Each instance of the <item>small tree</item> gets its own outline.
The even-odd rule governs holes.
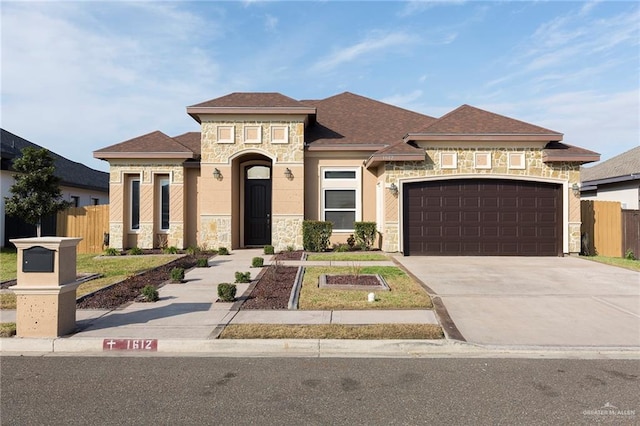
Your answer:
[[[22,156],[13,162],[13,169],[17,172],[14,183],[10,189],[11,197],[5,197],[5,206],[6,214],[22,218],[26,222],[36,226],[37,236],[41,237],[41,222],[43,217],[54,214],[69,207],[71,204],[67,201],[62,200],[62,195],[59,185],[61,179],[54,175],[54,160],[47,149],[36,149],[32,147],[28,147],[22,150]]]

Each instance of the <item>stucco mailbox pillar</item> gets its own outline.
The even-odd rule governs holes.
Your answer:
[[[76,281],[76,248],[81,238],[44,237],[9,240],[17,247],[17,284],[10,289],[17,295],[16,331],[17,337],[55,337],[64,335],[74,331],[76,326],[76,290],[80,283]]]

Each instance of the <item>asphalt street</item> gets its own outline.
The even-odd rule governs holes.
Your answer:
[[[228,358],[200,357],[4,357],[0,358],[1,384],[1,424],[90,424],[94,425],[193,424],[237,425],[244,424],[359,424],[363,425],[464,424],[588,424],[592,423],[637,424],[640,420],[640,363],[635,360],[452,359]]]

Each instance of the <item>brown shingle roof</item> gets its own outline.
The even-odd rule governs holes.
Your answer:
[[[194,107],[219,108],[226,108],[230,107],[234,108],[257,107],[267,108],[276,107],[300,107],[304,105],[294,99],[278,93],[273,92],[257,93],[235,92],[230,94],[194,105],[188,108]]]
[[[418,148],[410,144],[403,141],[398,142],[385,148],[379,150],[372,155],[366,162],[366,168],[371,167],[383,162],[392,161],[425,161],[425,153],[424,149]]]
[[[345,146],[370,144],[382,146],[389,145],[400,140],[408,131],[419,129],[433,122],[434,118],[351,93],[347,92],[321,100],[302,101],[307,105],[317,108],[316,123],[307,128],[305,134],[305,141],[310,144],[310,149],[339,145]]]
[[[201,132],[188,132],[181,135],[173,137],[173,139],[186,147],[194,153],[199,156],[201,155]]]
[[[94,151],[94,157],[102,159],[113,158],[146,158],[151,157],[160,158],[193,158],[194,152],[174,139],[159,131],[155,131],[145,135],[122,142],[96,151]]]
[[[629,177],[635,175],[640,180],[640,146],[638,146],[598,164],[588,168],[581,168],[581,178],[582,182],[586,182],[607,179],[622,177]]]
[[[555,139],[549,140],[562,140],[562,134],[558,132],[534,125],[518,120],[494,113],[490,112],[465,104],[448,113],[429,125],[421,129],[415,133],[424,134],[487,134],[506,135],[527,134],[554,135]]]

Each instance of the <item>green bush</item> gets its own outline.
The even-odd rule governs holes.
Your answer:
[[[636,259],[633,251],[634,250],[628,249],[625,254],[625,258],[628,260],[634,260]]]
[[[174,246],[169,246],[171,247],[167,247],[162,250],[164,254],[178,254],[178,248]]]
[[[159,295],[158,291],[155,286],[151,285],[146,285],[146,286],[142,288],[141,293],[144,297],[146,301],[150,302],[154,302],[158,300],[159,300]]]
[[[142,255],[143,253],[142,249],[141,249],[138,247],[134,247],[130,249],[129,248],[128,253],[127,251],[128,255]]]
[[[337,252],[346,252],[350,251],[350,246],[347,244],[336,244],[334,247],[334,251]]]
[[[272,255],[275,253],[274,248],[272,245],[265,245],[264,248],[264,254],[267,255]]]
[[[354,224],[355,236],[356,242],[362,247],[366,250],[371,249],[376,237],[377,233],[376,222],[355,222]]]
[[[186,250],[186,253],[189,255],[195,255],[199,253],[200,251],[201,250],[197,247],[193,246],[189,246]]]
[[[208,259],[206,258],[200,258],[195,262],[197,262],[196,265],[198,267],[208,267]]]
[[[249,272],[235,272],[235,282],[238,283],[249,283],[251,280],[251,273]]]
[[[288,245],[286,248],[287,253],[288,252],[292,252],[295,251],[295,247],[292,245]]]
[[[263,267],[264,263],[264,258],[260,257],[255,257],[253,258],[252,259],[252,267]]]
[[[176,267],[178,268],[173,268],[171,271],[171,280],[176,283],[181,282],[184,280],[185,274],[184,268]]]
[[[229,255],[229,251],[228,251],[227,247],[219,247],[218,252],[219,255]]]
[[[227,283],[220,283],[217,288],[218,297],[221,301],[226,302],[232,302],[235,300],[236,290],[236,285]]]
[[[107,256],[116,256],[120,255],[120,251],[115,248],[110,247],[106,249],[105,248],[104,255]]]
[[[304,220],[303,223],[303,242],[304,250],[314,252],[319,252],[326,251],[329,245],[329,240],[332,233],[332,222]]]
[[[354,248],[355,247],[356,241],[353,234],[350,234],[350,235],[347,240],[347,243],[350,248]]]

